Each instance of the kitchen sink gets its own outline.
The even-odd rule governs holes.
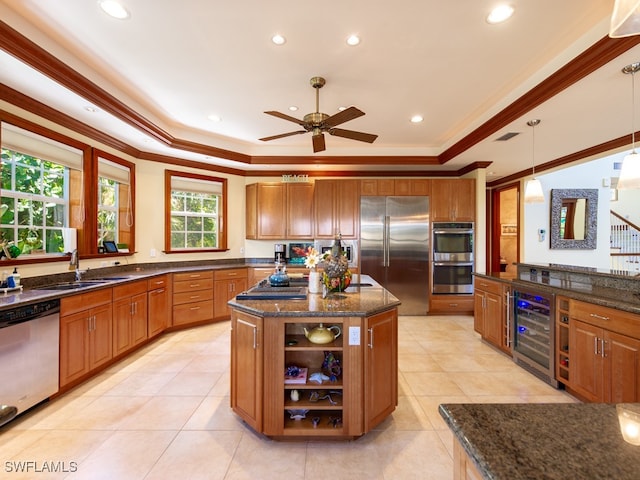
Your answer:
[[[99,285],[107,282],[104,280],[89,280],[87,281],[67,282],[37,287],[36,289],[41,290],[71,290]]]
[[[88,279],[85,281],[90,282],[94,281],[97,282],[101,282],[116,281],[127,280],[131,278],[132,277],[126,276],[112,276],[108,277],[100,277],[93,279]]]

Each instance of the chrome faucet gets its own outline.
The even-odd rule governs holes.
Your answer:
[[[71,255],[70,261],[69,270],[75,270],[75,279],[76,281],[80,281],[82,276],[82,273],[80,269],[80,263],[79,254],[77,249],[74,249]]]

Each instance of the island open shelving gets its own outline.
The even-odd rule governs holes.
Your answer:
[[[356,438],[368,432],[394,411],[397,405],[397,299],[367,276],[370,287],[353,287],[337,296],[323,298],[317,294],[309,294],[306,300],[273,301],[269,300],[229,301],[232,311],[231,354],[231,407],[254,430],[273,438]],[[311,343],[304,334],[320,325],[340,327],[341,334],[328,344]],[[288,367],[308,368],[305,383],[285,383],[285,373]],[[322,366],[329,353],[338,361],[331,372]],[[311,377],[315,372],[327,375],[320,384]]]

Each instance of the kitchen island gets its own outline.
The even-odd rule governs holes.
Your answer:
[[[254,430],[273,438],[356,438],[368,432],[395,410],[398,396],[397,375],[397,308],[400,303],[398,299],[368,276],[354,274],[351,288],[324,298],[319,294],[308,294],[302,299],[243,299],[241,294],[228,302],[231,309],[231,408]],[[332,327],[328,343],[312,343],[304,333]],[[287,371],[295,373],[296,368],[301,371],[300,378],[284,378]]]
[[[543,479],[554,480],[607,478],[616,480],[637,479],[640,471],[640,447],[626,442],[623,438],[618,417],[619,411],[615,404],[448,404],[440,405],[439,411],[454,434],[454,480],[483,478],[497,480],[520,480]],[[636,415],[640,408],[639,404],[619,404],[621,415]]]

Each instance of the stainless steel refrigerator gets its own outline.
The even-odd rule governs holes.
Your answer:
[[[424,315],[428,312],[429,256],[429,198],[421,196],[362,196],[361,202],[360,239],[360,260],[361,272],[370,276],[401,300],[402,304],[399,308],[399,315]]]

